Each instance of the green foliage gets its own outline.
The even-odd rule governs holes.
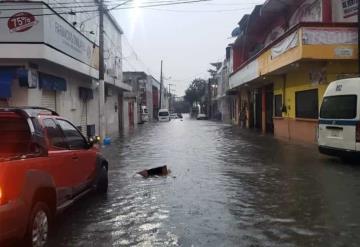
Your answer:
[[[194,79],[190,86],[189,87],[185,92],[185,96],[184,99],[191,105],[193,105],[193,103],[201,102],[201,101],[204,95],[205,96],[207,84],[206,80],[198,78],[199,79]]]

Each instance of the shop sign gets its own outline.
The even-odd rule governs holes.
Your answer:
[[[44,43],[53,48],[75,59],[92,67],[95,67],[95,45],[82,34],[60,16],[56,14],[53,10],[49,9],[47,5],[40,3],[32,3],[26,12],[24,11],[20,12],[15,10],[29,5],[25,3],[14,3],[11,8],[7,6],[2,6],[3,3],[0,3],[0,18],[7,20],[4,22],[0,22],[0,42],[7,43],[25,43]]]
[[[347,44],[351,45],[353,44],[357,44],[357,40],[358,36],[356,28],[328,28],[330,29],[324,28],[303,28],[303,44],[308,45],[326,45]]]
[[[353,57],[353,49],[351,48],[341,47],[339,47],[335,49],[335,56],[341,58],[349,58]]]
[[[231,74],[229,85],[230,83],[230,89],[240,86],[259,77],[259,65],[258,60],[254,60],[243,68],[232,75]]]
[[[355,15],[357,15],[358,4],[358,0],[342,0],[343,18],[346,18],[344,19],[351,17]]]
[[[38,23],[38,22],[35,17],[35,16],[30,13],[26,12],[21,12],[15,14],[8,19],[8,24],[7,22],[8,28],[10,33],[17,32],[25,32],[29,30]]]
[[[271,58],[273,59],[281,55],[289,50],[298,46],[299,42],[299,35],[298,31],[297,31],[293,33],[280,42],[271,49]]]

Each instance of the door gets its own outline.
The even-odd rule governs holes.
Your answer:
[[[48,156],[49,161],[48,163],[48,167],[44,168],[52,175],[56,186],[57,191],[58,203],[61,204],[68,200],[72,198],[72,193],[75,180],[75,177],[73,173],[73,151],[69,149],[66,143],[62,132],[53,119],[43,119],[43,125],[44,125],[49,147]]]
[[[43,107],[50,109],[54,111],[56,111],[56,91],[54,91],[42,90],[41,105]]]
[[[274,126],[273,122],[274,110],[273,112],[274,106],[274,98],[273,89],[273,85],[270,85],[265,88],[266,110],[266,132],[271,133],[275,132],[274,131]]]
[[[87,188],[94,178],[96,171],[96,152],[93,148],[89,148],[88,144],[86,140],[82,134],[78,131],[74,125],[67,121],[62,119],[57,119],[57,121],[64,134],[66,142],[69,148],[72,152],[72,171],[75,178],[74,194],[78,194]]]
[[[262,128],[262,99],[261,94],[258,89],[255,93],[255,125],[254,123],[255,128],[260,129]]]
[[[134,127],[134,103],[133,101],[129,101],[128,103],[128,107],[129,121],[129,125],[130,127]]]
[[[119,133],[122,133],[123,129],[123,96],[121,92],[118,96],[118,111],[119,127]]]

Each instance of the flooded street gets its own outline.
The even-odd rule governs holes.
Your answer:
[[[104,153],[110,163],[110,179],[108,198],[89,196],[66,211],[58,219],[49,246],[248,246],[358,246],[360,239],[360,166],[343,164],[338,160],[319,155],[316,146],[292,144],[235,127],[208,121],[198,121],[185,118],[184,121],[176,120],[166,123],[151,123],[141,126],[135,131],[113,142],[111,146],[105,148]],[[166,164],[171,171],[169,177],[144,179],[135,175],[138,171]]]

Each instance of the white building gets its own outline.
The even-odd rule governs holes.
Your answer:
[[[64,1],[58,4],[54,0],[50,0],[46,3],[32,2],[6,2],[0,3],[0,106],[42,106],[55,110],[81,128],[84,134],[91,135],[99,134],[100,117],[99,76],[99,51],[98,47],[99,21],[98,11],[84,12],[88,7],[78,7],[83,4],[67,0],[73,7],[71,16],[69,8],[64,8]],[[106,136],[115,136],[122,130],[124,118],[123,109],[123,91],[130,91],[132,87],[122,82],[122,58],[121,40],[122,30],[111,15],[107,12],[104,19],[104,29],[105,39],[104,43],[105,77],[105,126]],[[93,1],[95,7],[97,2]]]

